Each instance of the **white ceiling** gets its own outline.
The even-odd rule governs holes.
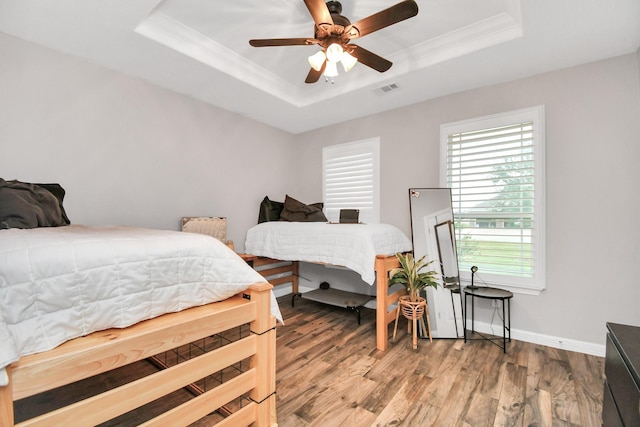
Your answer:
[[[357,44],[394,62],[390,71],[381,74],[359,63],[348,73],[341,72],[334,82],[303,83],[309,69],[306,58],[318,50],[317,46],[251,47],[247,40],[254,38],[313,37],[313,21],[302,0],[62,0],[0,0],[0,31],[148,81],[293,133],[297,133],[473,88],[494,84],[636,51],[640,46],[640,0],[417,0],[419,11],[417,16],[361,38]],[[342,0],[343,14],[354,22],[395,4],[400,0]],[[399,89],[385,92],[379,88],[395,84]]]

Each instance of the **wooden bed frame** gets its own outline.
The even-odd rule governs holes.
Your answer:
[[[400,266],[399,262],[395,255],[377,255],[375,261],[376,283],[376,345],[378,350],[383,351],[387,350],[389,337],[388,324],[395,321],[398,298],[407,292],[402,288],[389,294],[389,271]],[[240,255],[251,264],[266,278],[275,286],[280,284],[291,283],[293,296],[299,295],[299,261],[284,261],[244,254]],[[291,263],[288,265],[278,265],[278,264]],[[276,265],[275,267],[269,268],[270,265]]]
[[[251,333],[244,338],[187,361],[90,398],[23,422],[16,426],[86,425],[91,426],[107,421],[245,359],[250,358],[250,366],[248,370],[208,391],[202,395],[166,412],[144,424],[173,426],[187,425],[217,410],[230,401],[248,393],[250,402],[216,425],[221,426],[253,425],[260,426],[277,425],[275,407],[275,320],[270,311],[270,283],[257,283],[247,290],[223,301],[165,315],[136,324],[128,328],[102,331],[69,341],[49,351],[24,357],[8,367],[9,385],[0,388],[0,426],[14,426],[14,401],[84,379],[149,357],[187,343],[249,323]]]

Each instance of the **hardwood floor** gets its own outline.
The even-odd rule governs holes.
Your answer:
[[[604,362],[603,358],[516,341],[509,343],[506,355],[495,345],[487,341],[439,340],[419,340],[417,351],[412,349],[411,338],[406,332],[406,324],[402,324],[397,337],[386,352],[377,352],[375,344],[375,312],[364,309],[359,327],[354,312],[298,299],[293,309],[288,296],[279,299],[286,325],[277,327],[277,409],[279,425],[283,427],[318,426],[532,426],[601,426],[601,414]]]
[[[386,352],[376,351],[375,311],[363,309],[359,326],[354,312],[297,298],[295,307],[291,308],[291,296],[279,299],[286,325],[277,327],[277,418],[280,427],[329,426],[367,427],[371,426],[470,427],[496,426],[521,427],[601,426],[604,358],[515,341],[508,344],[508,353],[488,341],[473,341],[466,344],[461,340],[419,340],[417,351],[412,349],[411,337],[406,334],[406,323],[400,323],[397,337]],[[143,361],[119,369],[118,375],[106,374],[21,401],[15,406],[17,419],[22,420],[139,377],[156,369],[149,362]],[[193,396],[182,388],[167,398],[117,418],[104,426],[129,426],[136,425]],[[214,413],[199,422],[197,426],[209,425],[222,419],[221,415]]]

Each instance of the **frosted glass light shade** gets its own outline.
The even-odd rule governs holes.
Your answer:
[[[327,60],[324,75],[327,77],[334,77],[338,76],[338,74],[336,62]]]
[[[326,52],[327,61],[338,62],[342,59],[343,54],[343,50],[342,46],[336,43],[333,43],[327,47]]]
[[[326,57],[323,51],[318,51],[317,53],[313,55],[308,57],[308,59],[309,63],[314,70],[319,71],[321,70],[322,66],[326,59]]]
[[[356,64],[358,60],[347,52],[344,52],[342,56],[341,62],[344,68],[345,72],[348,72]]]

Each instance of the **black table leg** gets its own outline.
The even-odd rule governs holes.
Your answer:
[[[475,298],[472,294],[472,333],[475,333],[474,322],[474,308]]]
[[[466,324],[467,308],[467,304],[468,296],[465,292],[464,297],[464,301],[463,320],[463,329],[464,341],[466,344],[467,340],[467,333]]]
[[[511,342],[511,332],[510,327],[511,329],[510,312],[511,312],[510,307],[510,299],[507,299],[507,304],[508,322],[508,341]]]
[[[510,317],[511,313],[510,305],[510,301],[513,296],[512,292],[496,288],[488,287],[472,288],[465,293],[464,298],[463,322],[464,336],[464,342],[476,339],[483,339],[488,340],[497,346],[502,348],[504,353],[506,353],[506,346],[507,342],[511,342],[511,321]],[[491,338],[480,332],[475,332],[475,299],[476,297],[493,301],[498,305],[498,300],[502,301],[502,320],[503,326],[502,346],[500,346],[500,337],[498,336]],[[481,338],[467,337],[468,296],[472,298],[471,305],[471,331],[473,335],[478,334]]]
[[[503,298],[502,303],[502,308],[503,314],[502,312],[503,326],[503,353],[506,353],[506,326],[505,307],[505,301]]]

